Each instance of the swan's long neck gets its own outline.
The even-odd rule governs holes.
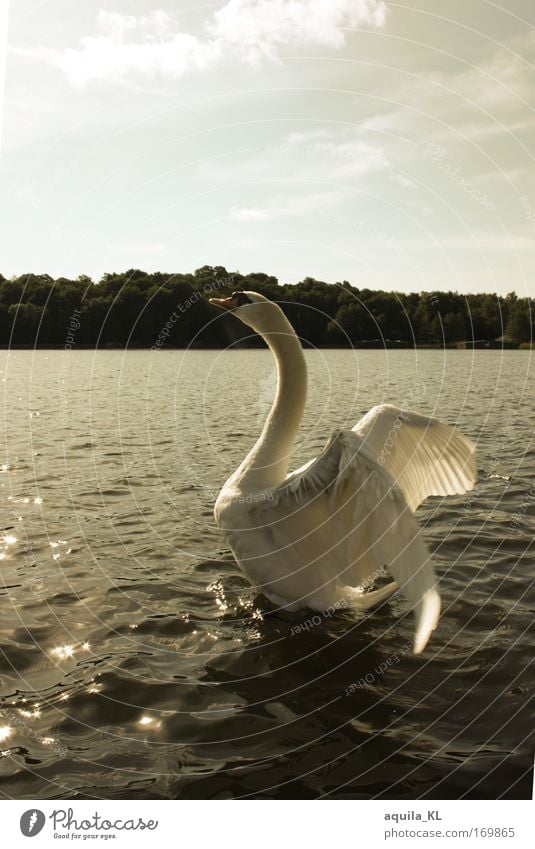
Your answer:
[[[245,491],[260,490],[279,485],[286,478],[291,453],[304,411],[307,391],[307,375],[304,354],[299,340],[292,327],[285,317],[281,314],[274,330],[261,333],[275,357],[277,368],[277,386],[275,399],[261,434],[255,445],[232,477],[232,481]]]

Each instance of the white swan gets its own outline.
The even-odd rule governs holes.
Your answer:
[[[237,292],[227,299],[209,299],[212,304],[231,312],[265,339],[277,361],[277,390],[273,405],[258,441],[222,489],[215,504],[215,520],[225,534],[235,558],[255,585],[276,604],[290,611],[305,607],[321,611],[356,605],[366,609],[379,604],[399,588],[415,615],[414,653],[421,653],[438,621],[441,606],[433,566],[413,511],[430,495],[460,494],[473,488],[476,479],[475,448],[470,440],[436,419],[387,405],[376,406],[351,429],[334,433],[320,456],[288,475],[289,458],[305,407],[307,377],[305,360],[299,339],[279,306],[255,292]],[[373,580],[385,565],[396,581],[376,591],[363,592],[362,585]]]

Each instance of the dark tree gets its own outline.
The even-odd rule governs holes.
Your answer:
[[[504,298],[491,294],[460,295],[456,292],[395,293],[354,287],[347,281],[332,285],[309,277],[297,283],[281,285],[274,276],[259,271],[243,275],[220,266],[204,266],[191,274],[157,272],[148,273],[140,269],[105,274],[97,284],[84,274],[75,279],[53,278],[46,274],[27,274],[8,279],[0,274],[0,345],[74,347],[220,347],[228,345],[262,346],[263,341],[242,324],[220,314],[207,303],[210,296],[223,296],[240,289],[256,291],[280,303],[304,343],[313,346],[335,346],[399,344],[406,345],[436,345],[477,342],[484,344],[530,344],[533,339],[534,299],[518,298],[513,291]]]

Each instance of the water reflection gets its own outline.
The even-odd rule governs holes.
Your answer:
[[[485,425],[479,467],[488,470],[472,499],[431,500],[421,512],[426,537],[435,552],[445,610],[428,652],[418,659],[403,650],[412,637],[412,619],[399,599],[363,618],[340,611],[311,628],[296,628],[313,617],[276,614],[239,573],[212,521],[212,497],[257,434],[261,404],[250,372],[270,374],[269,352],[171,352],[152,369],[150,352],[77,352],[62,384],[51,351],[46,366],[18,351],[8,396],[23,399],[6,424],[10,455],[2,457],[2,484],[10,495],[0,522],[4,606],[0,629],[0,738],[11,746],[0,771],[0,792],[16,798],[69,797],[225,798],[230,796],[367,798],[390,795],[407,798],[472,794],[480,798],[525,792],[522,775],[533,764],[527,743],[533,727],[527,708],[533,687],[528,664],[535,648],[529,599],[533,578],[533,516],[530,504],[522,510],[535,457],[529,448],[535,425],[531,399],[524,399],[523,383],[534,384],[528,353],[503,362],[490,353],[411,352],[359,353],[360,373],[355,376],[351,351],[307,352],[312,374],[310,404],[294,464],[309,460],[333,427],[353,423],[373,401],[403,402],[424,377],[427,389],[422,411],[458,422],[473,436]],[[240,423],[232,423],[231,388],[240,406]],[[515,440],[502,438],[515,414]],[[510,532],[511,516],[521,514],[514,536]],[[69,419],[61,418],[68,397]],[[43,413],[29,420],[28,408]]]
[[[8,738],[12,733],[12,728],[9,726],[3,725],[5,726],[0,726],[0,742],[2,742]]]

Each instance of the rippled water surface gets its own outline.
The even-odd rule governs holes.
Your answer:
[[[479,444],[480,483],[470,496],[428,500],[418,512],[439,573],[443,604],[441,623],[422,657],[407,652],[413,623],[399,597],[366,617],[342,612],[310,622],[313,614],[275,615],[239,572],[212,521],[212,507],[217,491],[251,446],[266,416],[274,389],[273,364],[268,350],[162,352],[0,351],[4,428],[1,450],[0,795],[18,798],[317,798],[528,798],[531,792],[534,741],[533,722],[535,463],[533,396],[535,370],[530,352],[460,351],[307,351],[312,390],[295,456],[296,465],[318,453],[332,429],[352,425],[369,407],[387,400],[456,423]]]

